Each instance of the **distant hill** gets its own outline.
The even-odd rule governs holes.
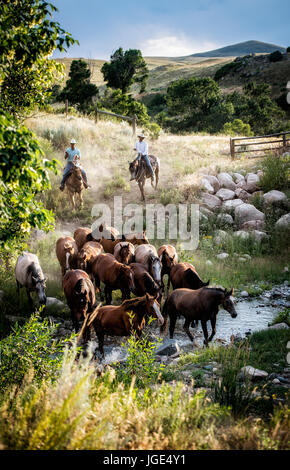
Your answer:
[[[281,52],[286,52],[285,48],[277,45],[258,41],[251,40],[249,41],[243,42],[231,45],[217,49],[205,52],[193,54],[189,57],[231,57],[242,56],[250,54],[269,53],[278,50]]]

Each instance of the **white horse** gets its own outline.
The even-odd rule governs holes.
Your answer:
[[[161,282],[161,263],[157,253],[156,249],[153,245],[149,244],[145,244],[139,245],[135,248],[135,262],[143,264],[151,275],[156,283],[160,286]]]
[[[20,288],[25,286],[27,294],[30,308],[34,305],[31,297],[30,292],[35,291],[37,292],[38,298],[41,305],[46,305],[45,285],[46,279],[43,274],[38,258],[35,254],[24,252],[18,258],[16,263],[15,270],[15,276],[17,285],[18,295],[20,294]]]

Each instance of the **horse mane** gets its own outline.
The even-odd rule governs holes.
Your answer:
[[[35,263],[36,262],[32,262],[32,263],[28,265],[27,270],[27,276],[31,275],[36,278],[40,280],[38,281],[43,281],[43,274],[39,266],[39,268],[38,268]]]
[[[142,298],[127,299],[120,305],[126,309],[132,309],[137,308],[140,304],[145,302],[145,297],[140,297]]]
[[[212,291],[217,291],[217,292],[225,294],[223,293],[225,293],[225,289],[217,287],[203,287],[203,289],[205,289],[214,292]]]
[[[88,288],[88,286],[87,279],[79,279],[75,285],[75,289],[77,293],[82,293],[84,288]]]

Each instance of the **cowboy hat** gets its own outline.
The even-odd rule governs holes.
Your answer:
[[[137,137],[145,138],[145,135],[143,133],[139,133],[138,135],[137,133]]]
[[[76,144],[76,140],[75,139],[71,139],[70,143],[72,144]]]

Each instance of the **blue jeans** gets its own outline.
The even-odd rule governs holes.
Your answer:
[[[142,156],[139,154],[136,159],[137,160],[139,161],[141,157],[144,161],[145,161],[146,165],[149,169],[151,173],[151,176],[154,177],[154,173],[153,169],[151,165],[150,159],[149,159],[148,155],[142,155]]]
[[[64,170],[63,177],[61,182],[61,186],[63,186],[68,175],[73,165],[71,162],[68,162]],[[85,183],[87,184],[87,176],[85,170],[81,167],[82,176]]]

